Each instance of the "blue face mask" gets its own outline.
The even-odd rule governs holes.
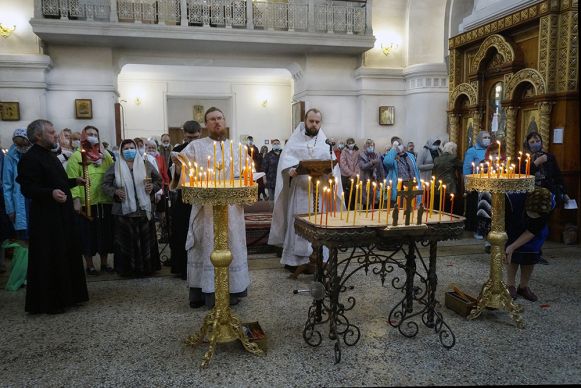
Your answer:
[[[124,159],[127,161],[132,161],[135,159],[136,153],[137,151],[134,149],[126,149],[122,151]]]
[[[532,152],[535,153],[541,151],[542,147],[542,144],[540,143],[535,143],[529,146]]]
[[[374,147],[367,147],[367,152],[371,154],[372,153],[374,152]]]

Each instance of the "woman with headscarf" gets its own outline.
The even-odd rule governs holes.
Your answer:
[[[66,171],[69,178],[83,177],[83,156],[87,166],[90,191],[89,194],[91,210],[91,218],[82,210],[86,207],[85,200],[85,186],[78,186],[71,189],[75,211],[79,214],[78,220],[81,233],[81,241],[83,249],[83,255],[86,261],[88,275],[98,275],[93,263],[93,256],[98,253],[100,257],[101,264],[100,268],[101,272],[113,272],[113,268],[108,265],[108,254],[113,252],[113,222],[111,214],[111,208],[112,200],[111,196],[105,193],[102,188],[102,182],[104,174],[114,163],[110,154],[105,151],[100,141],[98,128],[91,126],[86,126],[81,133],[81,144],[80,149],[74,152],[68,160]]]
[[[491,134],[487,131],[480,131],[473,145],[466,150],[463,163],[463,176],[468,175],[472,173],[472,162],[476,167],[484,160],[486,149],[491,143]],[[468,193],[466,200],[466,207],[465,211],[466,221],[466,230],[476,231],[477,227],[477,219],[476,215],[477,211],[478,196],[477,192],[473,191]],[[474,237],[478,239],[483,237],[475,233]]]
[[[72,132],[69,128],[65,128],[58,134],[58,145],[57,156],[65,169],[69,158],[71,157],[73,152],[74,152],[71,140]]]
[[[81,144],[81,133],[79,132],[72,132],[71,135],[71,146],[73,151],[75,151],[79,149]]]
[[[441,139],[437,138],[430,138],[426,143],[418,155],[417,161],[417,165],[420,172],[420,178],[425,181],[430,181],[431,179],[435,159],[440,155],[440,151]]]
[[[120,145],[120,156],[112,167],[107,171],[103,180],[103,191],[113,197],[114,201],[112,212],[116,219],[115,238],[115,267],[120,276],[147,276],[160,269],[160,264],[155,225],[153,221],[153,211],[151,199],[151,194],[159,190],[162,185],[162,178],[152,164],[144,159],[138,151],[136,143],[130,139],[125,139]]]

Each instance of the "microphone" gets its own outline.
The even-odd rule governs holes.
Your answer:
[[[321,300],[324,298],[325,292],[325,288],[323,284],[319,282],[312,282],[309,287],[309,289],[297,289],[293,290],[293,294],[300,294],[307,293],[311,295],[315,300]]]
[[[326,144],[332,146],[333,144],[332,142],[328,137],[325,141]]]

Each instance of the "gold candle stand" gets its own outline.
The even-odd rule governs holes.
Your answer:
[[[491,178],[474,174],[466,176],[466,191],[474,190],[480,192],[490,192],[492,197],[492,215],[491,230],[487,238],[491,244],[490,267],[490,277],[483,286],[475,306],[467,318],[474,319],[478,317],[484,308],[502,309],[506,310],[519,328],[524,328],[524,323],[521,316],[522,307],[513,301],[507,288],[502,279],[502,274],[505,256],[505,244],[508,239],[505,229],[505,194],[515,192],[529,192],[534,190],[535,184],[534,176],[527,176],[523,175],[519,178]]]
[[[230,309],[229,276],[229,266],[232,261],[232,255],[228,243],[228,205],[241,205],[256,202],[258,186],[254,184],[253,186],[231,187],[213,187],[207,188],[182,186],[182,198],[184,202],[197,205],[212,205],[214,222],[214,248],[211,254],[211,261],[214,267],[215,293],[215,306],[207,315],[199,332],[185,339],[188,345],[195,346],[204,340],[208,336],[209,348],[203,357],[201,367],[207,367],[213,356],[217,343],[226,343],[240,340],[244,348],[249,352],[256,355],[263,355],[262,351],[256,343],[251,343],[243,332],[240,320]]]

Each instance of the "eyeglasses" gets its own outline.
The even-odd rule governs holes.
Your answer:
[[[220,117],[216,117],[208,118],[207,121],[219,121],[224,120],[224,117],[222,116],[218,116]]]

